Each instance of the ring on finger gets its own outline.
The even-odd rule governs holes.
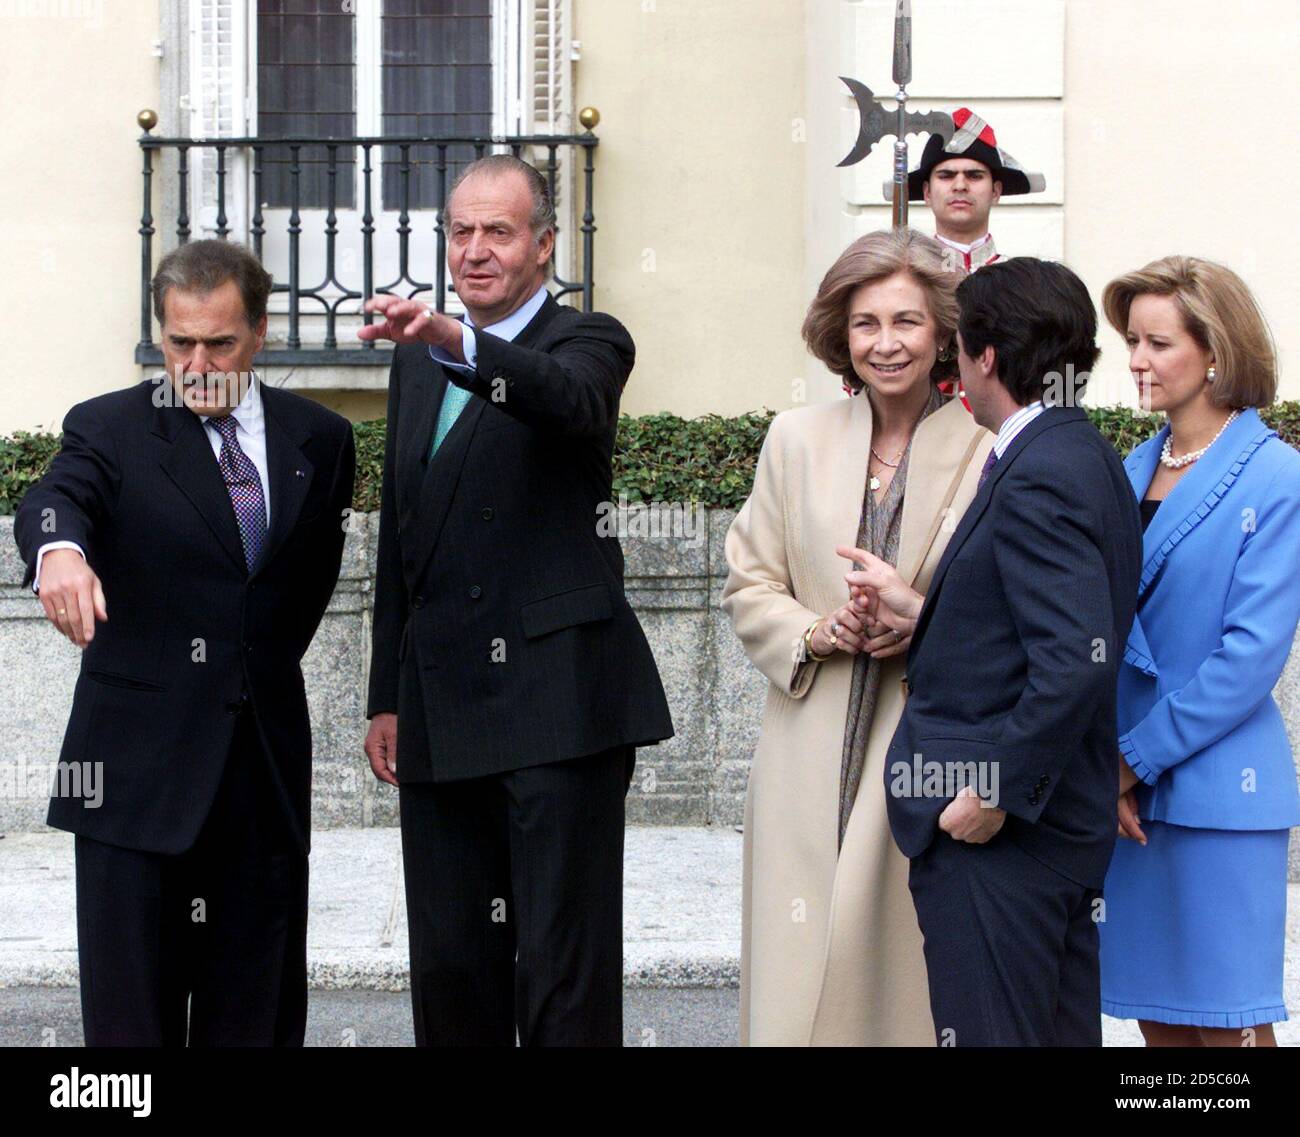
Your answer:
[[[62,616],[67,614],[67,610],[68,609],[64,608],[57,609],[57,614]]]
[[[838,636],[842,626],[837,621],[832,621],[830,630],[833,638]]]

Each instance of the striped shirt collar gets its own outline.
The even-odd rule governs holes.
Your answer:
[[[999,430],[993,446],[999,460],[1021,430],[1046,409],[1042,401],[1038,400],[1030,404],[1020,408],[1005,420]]]

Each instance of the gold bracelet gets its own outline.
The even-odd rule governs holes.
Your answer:
[[[806,651],[806,657],[816,662],[822,662],[831,658],[834,652],[824,655],[819,655],[815,653],[812,647],[812,637],[818,627],[824,622],[825,618],[823,617],[813,622],[806,631],[804,637],[804,643]]]

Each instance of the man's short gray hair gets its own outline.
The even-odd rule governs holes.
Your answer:
[[[548,230],[554,230],[556,226],[556,211],[548,179],[531,164],[509,154],[493,154],[476,160],[467,165],[455,179],[450,189],[443,210],[444,222],[450,222],[450,205],[457,189],[470,177],[480,174],[496,177],[509,172],[515,172],[521,175],[528,184],[533,203],[530,225],[535,240],[540,240]]]
[[[165,295],[170,288],[205,295],[232,280],[239,289],[248,323],[255,328],[267,312],[267,302],[272,289],[273,279],[250,250],[237,243],[219,239],[206,239],[188,242],[163,257],[152,279],[152,293],[154,312],[160,327],[163,323]]]

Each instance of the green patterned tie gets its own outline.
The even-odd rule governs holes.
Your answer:
[[[453,384],[448,381],[438,418],[430,454],[430,460],[434,456],[472,396],[470,392]]]

